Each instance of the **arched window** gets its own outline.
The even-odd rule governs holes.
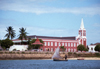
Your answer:
[[[80,32],[80,37],[82,34],[82,32]]]
[[[86,33],[84,31],[83,36],[86,36]]]

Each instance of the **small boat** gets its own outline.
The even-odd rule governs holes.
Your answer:
[[[53,59],[53,61],[69,61],[67,60],[63,60],[57,59]]]
[[[59,47],[58,47],[55,52],[53,56],[52,57],[53,61],[69,61],[67,60],[62,59],[62,58],[59,53]]]
[[[78,58],[80,59],[76,59],[79,60],[85,60],[82,58]]]

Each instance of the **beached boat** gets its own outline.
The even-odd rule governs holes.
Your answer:
[[[60,56],[59,51],[59,47],[58,47],[55,52],[53,56],[52,57],[53,61],[67,61],[69,60],[65,60]]]
[[[79,58],[76,60],[85,60],[83,58]]]
[[[69,60],[65,60],[61,59],[63,60],[57,59],[53,59],[53,61],[67,61]]]

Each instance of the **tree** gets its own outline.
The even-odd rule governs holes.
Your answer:
[[[9,32],[4,36],[8,38],[6,39],[10,38],[9,39],[11,38],[11,41],[15,36],[15,30],[12,30],[14,29],[10,26],[9,26],[6,31]]]
[[[77,50],[82,51],[84,51],[85,50],[85,46],[81,44],[79,46],[78,44]]]
[[[20,31],[19,38],[21,41],[21,45],[23,43],[23,39],[27,40],[26,39],[28,38],[25,37],[27,37],[26,33],[27,35],[26,29],[22,28],[24,27],[18,29],[20,29],[19,33]]]
[[[30,41],[30,46],[29,44],[28,49],[38,49],[42,46],[44,45],[32,45],[32,42],[33,44],[36,40],[37,39],[32,39],[34,40]],[[44,44],[43,40],[41,39],[39,39],[40,42]]]
[[[1,45],[2,48],[4,49],[8,48],[13,45],[13,44],[12,40],[8,39],[4,39],[6,40],[2,40]]]
[[[3,40],[0,40],[0,46],[2,41]]]
[[[67,49],[63,46],[60,46],[61,51],[65,51]]]
[[[100,44],[99,44],[95,46],[95,51],[96,51],[100,52]]]

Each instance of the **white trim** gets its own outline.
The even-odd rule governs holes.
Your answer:
[[[17,41],[12,41],[15,42],[21,42],[21,40],[15,40]],[[22,41],[27,42],[29,40],[24,40]]]
[[[60,40],[62,41],[52,40],[42,40],[45,41],[50,41],[61,42],[79,42],[77,40],[73,41],[64,41]]]

